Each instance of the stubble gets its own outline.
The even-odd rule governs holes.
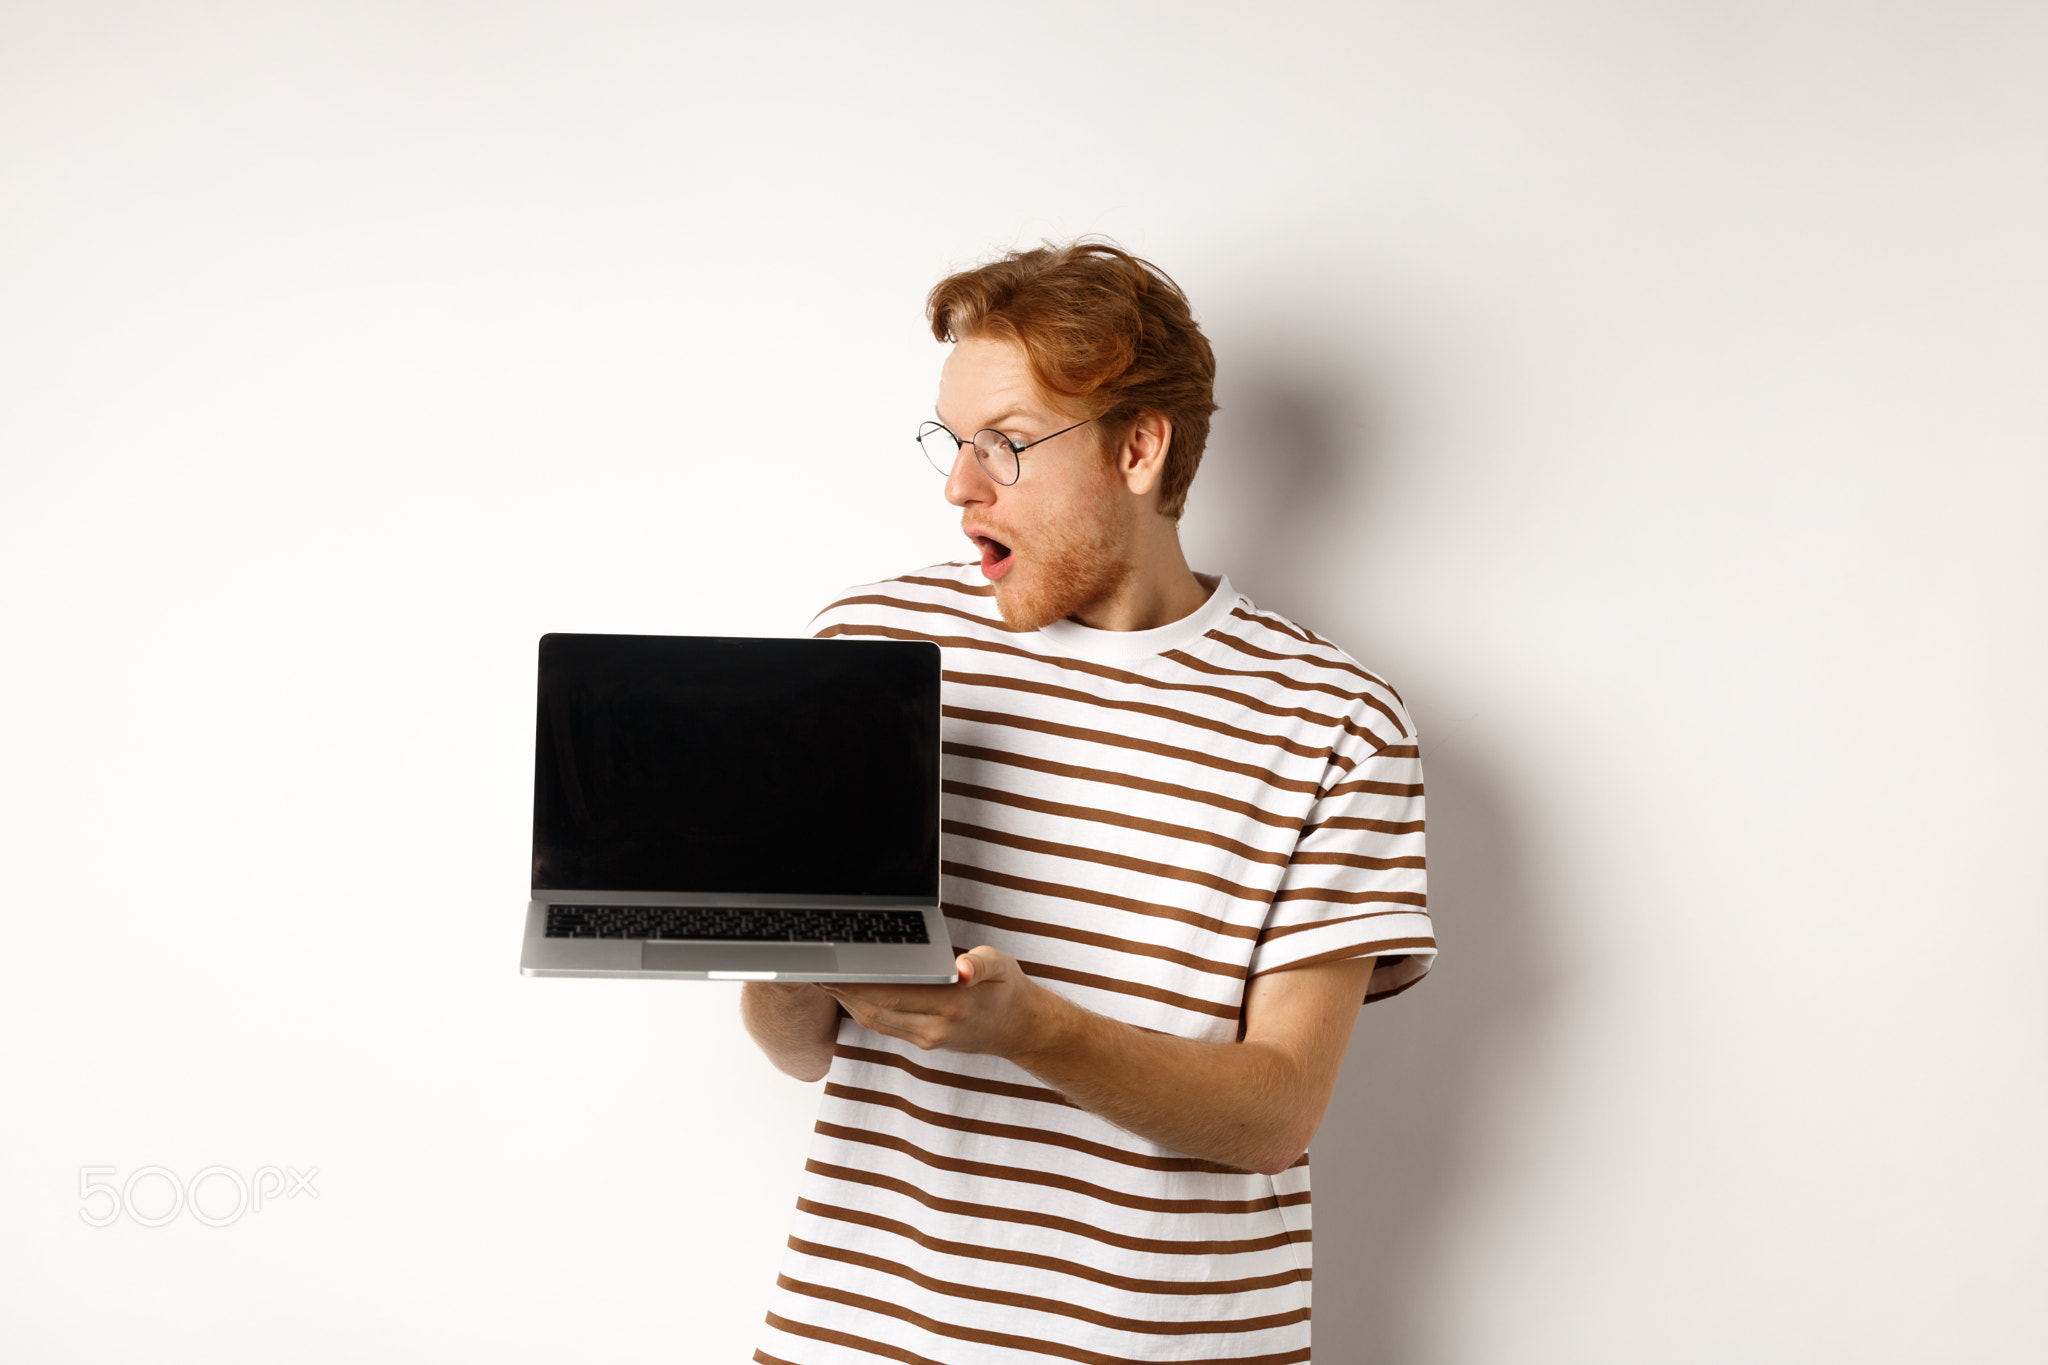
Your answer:
[[[1074,615],[1119,590],[1130,575],[1131,513],[1110,491],[1116,486],[1105,469],[1105,485],[1091,502],[1094,515],[1066,515],[1043,527],[1033,538],[1032,550],[1012,574],[995,582],[995,599],[1000,614],[1014,630],[1028,632]]]

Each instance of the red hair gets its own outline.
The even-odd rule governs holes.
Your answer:
[[[1159,511],[1178,519],[1206,443],[1213,403],[1214,356],[1181,289],[1159,268],[1108,243],[1078,241],[1016,252],[940,280],[927,297],[926,310],[934,337],[945,342],[973,336],[1004,338],[1021,346],[1034,379],[1042,391],[1101,424],[1107,441],[1119,442],[1139,413],[1157,412],[1171,421],[1171,436],[1161,477]]]

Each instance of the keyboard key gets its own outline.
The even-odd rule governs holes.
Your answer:
[[[672,907],[549,905],[546,937],[731,941],[927,944],[923,914],[914,910],[854,910],[840,911],[747,907]]]

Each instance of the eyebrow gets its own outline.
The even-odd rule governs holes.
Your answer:
[[[1022,417],[1038,425],[1050,425],[1050,419],[1034,411],[1013,406],[1003,411],[976,430],[998,428],[1002,424],[1016,418]],[[935,418],[952,430],[951,424],[946,424],[936,404],[933,410]]]

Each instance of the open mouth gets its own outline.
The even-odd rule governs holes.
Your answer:
[[[986,578],[993,580],[1001,577],[1010,567],[1012,552],[1008,545],[985,536],[970,537],[982,552],[981,568]]]

